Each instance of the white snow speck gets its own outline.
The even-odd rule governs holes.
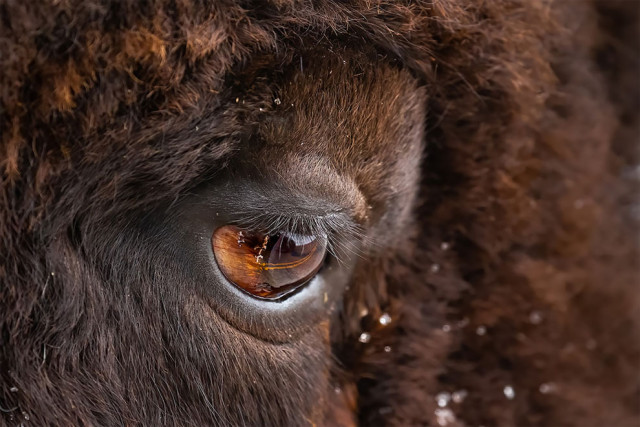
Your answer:
[[[370,333],[364,332],[359,336],[358,341],[361,343],[367,343],[370,341],[371,337]]]
[[[451,394],[447,392],[441,392],[436,395],[436,401],[439,407],[446,407],[450,401],[451,399]]]
[[[455,403],[459,404],[463,402],[466,397],[467,397],[468,393],[466,390],[460,390],[453,393],[452,394],[452,401]]]
[[[451,409],[447,408],[439,408],[435,410],[436,420],[439,426],[446,426],[450,424],[456,422],[456,418]]]
[[[387,313],[383,313],[379,319],[379,322],[382,326],[386,326],[390,324],[392,320],[391,316]]]
[[[509,385],[508,385],[503,388],[503,392],[506,398],[510,400],[513,400],[515,397],[515,392],[513,387]]]

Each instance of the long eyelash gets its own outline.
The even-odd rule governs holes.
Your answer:
[[[352,240],[359,240],[367,246],[375,245],[372,239],[368,239],[360,226],[345,218],[344,214],[336,213],[330,213],[323,216],[303,215],[305,214],[285,216],[265,211],[259,213],[253,212],[236,212],[237,218],[237,225],[252,230],[258,230],[263,233],[270,234],[278,234],[282,233],[293,234],[323,235],[327,237],[327,251],[341,264],[345,256],[349,254],[364,258],[364,249],[359,246],[353,246],[346,243]]]

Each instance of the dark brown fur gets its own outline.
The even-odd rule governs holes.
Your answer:
[[[436,393],[466,390],[464,402],[448,404],[456,415],[446,425],[631,426],[639,422],[638,235],[638,6],[633,2],[441,1],[283,2],[120,1],[0,2],[0,420],[7,425],[352,425],[438,425]],[[367,203],[353,202],[367,240],[376,242],[359,261],[340,310],[291,342],[277,344],[256,339],[221,320],[206,303],[186,292],[188,271],[180,261],[180,248],[151,244],[145,228],[161,224],[160,215],[233,161],[242,161],[271,178],[299,170],[285,183],[294,191],[336,197],[320,166],[325,161],[356,182]],[[385,328],[375,321],[384,311],[394,320]],[[368,345],[357,342],[363,330],[373,334]],[[505,398],[504,386],[513,386],[515,399]],[[551,385],[551,393],[540,393],[541,384]]]

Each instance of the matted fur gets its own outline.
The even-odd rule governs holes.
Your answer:
[[[448,425],[630,426],[638,422],[639,313],[637,215],[638,56],[638,7],[632,2],[469,0],[332,2],[328,1],[62,1],[53,2],[2,1],[0,7],[0,419],[6,425],[197,425],[220,424],[277,425],[325,424]],[[121,233],[133,220],[184,195],[203,182],[235,151],[260,120],[252,115],[271,93],[233,105],[235,80],[258,62],[286,67],[318,63],[318,51],[338,52],[357,66],[364,46],[382,77],[358,103],[386,101],[383,90],[405,94],[411,105],[423,101],[425,146],[417,201],[409,223],[389,239],[389,247],[360,261],[341,310],[331,321],[330,342],[314,333],[284,347],[257,342],[219,322],[203,323],[195,303],[174,295],[177,305],[167,307],[149,284],[159,280],[180,283],[180,271],[165,278],[155,266],[173,258],[161,249],[147,250],[136,233]],[[463,403],[449,403],[456,419],[437,411],[437,392],[466,390]],[[379,109],[375,113],[400,129],[406,116],[388,117]],[[383,328],[375,322],[384,311],[391,315],[392,324]],[[363,329],[373,334],[368,345],[357,343]],[[427,98],[406,95],[417,84]],[[329,124],[321,124],[317,135],[331,136]],[[502,393],[507,385],[516,392],[512,401]],[[362,110],[353,123],[369,123]],[[403,112],[401,97],[390,110]],[[223,352],[231,339],[236,353]],[[379,199],[392,196],[383,186]]]

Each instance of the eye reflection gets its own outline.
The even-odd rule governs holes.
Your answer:
[[[273,235],[248,231],[232,225],[227,225],[217,229],[212,236],[213,251],[218,265],[226,278],[235,285],[254,296],[269,299],[275,299],[291,292],[307,283],[318,271],[322,265],[326,254],[326,237],[285,233]]]

